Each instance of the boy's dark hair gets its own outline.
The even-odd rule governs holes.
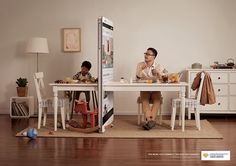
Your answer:
[[[81,66],[81,67],[85,67],[89,70],[90,70],[92,66],[90,62],[88,61],[84,61]]]
[[[151,48],[151,47],[146,50],[148,50],[152,51],[155,57],[155,59],[158,53],[156,49],[155,48]]]

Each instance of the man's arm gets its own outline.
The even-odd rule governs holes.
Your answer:
[[[147,67],[145,63],[143,62],[142,62],[138,64],[136,70],[136,78],[139,79],[145,79],[146,77],[144,73],[144,69]]]
[[[159,80],[161,80],[162,76],[161,71],[158,69],[153,69],[152,72],[154,79]]]

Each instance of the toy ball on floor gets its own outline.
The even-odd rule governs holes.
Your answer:
[[[23,135],[26,136],[31,139],[36,139],[37,135],[38,135],[38,131],[34,128],[29,128],[27,131],[23,132]]]

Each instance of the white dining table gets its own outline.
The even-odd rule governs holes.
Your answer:
[[[97,89],[98,85],[95,83],[75,83],[71,84],[61,83],[51,83],[48,85],[52,86],[54,97],[54,130],[57,131],[57,121],[58,105],[58,92],[61,91],[97,91]]]
[[[182,122],[181,120],[182,126],[182,131],[184,131],[185,123],[185,97],[186,87],[189,85],[185,82],[175,83],[130,83],[112,82],[108,82],[103,85],[103,90],[106,91],[157,91],[174,92],[178,92],[181,99],[181,104]],[[55,83],[51,83],[48,85],[52,86],[54,97],[54,129],[56,132],[57,128],[57,122],[58,102],[58,92],[61,91],[97,91],[98,87],[98,84],[89,84],[81,83],[67,84]]]
[[[185,125],[185,97],[186,87],[189,85],[185,82],[173,83],[131,83],[113,82],[108,82],[103,85],[104,88],[102,89],[105,91],[157,91],[174,92],[178,92],[181,99],[181,111],[182,119],[181,123],[182,127],[182,131],[184,131]]]

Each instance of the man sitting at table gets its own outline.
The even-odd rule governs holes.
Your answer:
[[[78,80],[80,82],[84,82],[88,81],[92,79],[92,76],[90,72],[89,72],[92,66],[90,62],[88,61],[84,61],[81,66],[81,71],[75,74],[73,77],[74,80]],[[79,99],[81,93],[84,92],[85,94],[85,96],[87,104],[87,109],[90,110],[89,104],[90,100],[90,92],[88,91],[76,91],[74,97],[75,99]]]
[[[136,71],[136,76],[137,80],[150,80],[147,82],[155,82],[162,79],[164,68],[160,65],[154,61],[158,53],[157,53],[156,49],[152,48],[148,48],[146,52],[144,54],[144,62],[142,62],[138,63]],[[160,107],[161,96],[161,92],[159,91],[142,91],[140,92],[142,104],[142,110],[144,114],[145,118],[145,122],[143,126],[144,130],[149,130],[155,127],[156,123],[155,121],[157,113],[157,109],[158,111]],[[153,104],[151,108],[150,106],[150,102],[149,104],[150,98],[153,102]]]

